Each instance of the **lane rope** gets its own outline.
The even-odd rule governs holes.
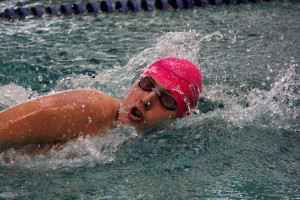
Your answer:
[[[122,0],[116,1],[114,5],[110,0],[102,0],[99,5],[95,2],[90,2],[86,4],[85,9],[80,2],[72,4],[63,3],[60,7],[59,12],[55,6],[49,6],[44,8],[40,5],[37,5],[30,8],[25,7],[11,8],[7,8],[2,12],[0,13],[0,17],[10,19],[24,19],[30,17],[43,17],[44,15],[51,16],[57,16],[64,15],[68,16],[77,15],[94,14],[119,12],[125,13],[132,12],[139,12],[141,8],[141,10],[151,12],[155,9],[160,10],[168,10],[170,7],[176,10],[185,9],[193,9],[195,6],[200,7],[205,7],[209,5],[220,6],[223,4],[230,5],[242,4],[253,3],[260,3],[262,0],[155,0],[154,5],[151,0],[141,0],[140,5],[138,4],[137,0],[129,0],[126,2]]]

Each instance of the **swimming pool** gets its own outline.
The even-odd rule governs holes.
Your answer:
[[[42,95],[72,88],[91,87],[106,91],[117,97],[122,97],[141,69],[155,60],[167,56],[178,56],[187,58],[199,64],[203,73],[204,93],[198,107],[204,114],[195,114],[161,130],[154,130],[146,134],[138,135],[129,127],[123,130],[114,130],[102,138],[79,138],[75,141],[70,141],[62,151],[58,152],[51,151],[45,155],[29,155],[24,151],[9,150],[0,154],[0,198],[7,199],[191,199],[299,199],[300,171],[300,50],[299,25],[300,3],[268,2],[257,4],[200,8],[195,8],[191,10],[142,12],[124,14],[120,13],[79,16],[48,17],[11,21],[5,19],[0,21],[1,54],[0,59],[0,109],[2,110],[17,103]],[[19,3],[12,1],[2,1],[0,10]],[[38,4],[48,5],[49,2],[33,1],[22,3],[29,7]],[[53,2],[57,5],[62,2]]]

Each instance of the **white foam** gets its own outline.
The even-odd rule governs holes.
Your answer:
[[[1,104],[6,107],[9,107],[23,102],[28,100],[34,95],[36,95],[36,92],[32,92],[31,88],[26,89],[13,83],[11,83],[11,84],[3,86],[0,87],[0,104]]]
[[[0,163],[7,165],[18,165],[27,168],[31,169],[36,168],[41,168],[54,170],[58,169],[84,166],[88,166],[93,167],[99,164],[112,163],[116,158],[115,153],[124,143],[132,140],[139,135],[137,133],[132,127],[120,127],[107,131],[106,134],[92,137],[88,135],[84,137],[80,135],[77,139],[71,140],[65,144],[65,145],[62,149],[58,151],[54,148],[51,149],[45,153],[39,153],[32,156],[32,152],[27,153],[30,146],[25,147],[22,149],[17,151],[13,149],[10,149],[4,152],[0,153]]]
[[[136,56],[129,59],[127,65],[123,67],[117,66],[111,69],[99,71],[97,76],[93,78],[83,75],[74,75],[61,79],[55,88],[50,93],[68,89],[85,88],[96,88],[104,91],[108,93],[114,93],[113,95],[121,99],[140,73],[141,70],[156,60],[165,57],[179,56],[190,60],[195,63],[197,63],[200,40],[201,36],[192,30],[188,32],[173,32],[167,33],[160,37],[155,45],[143,51]],[[7,165],[12,164],[30,168],[39,167],[45,167],[53,169],[64,167],[75,167],[88,165],[93,166],[102,163],[114,162],[115,158],[115,153],[121,144],[130,140],[138,135],[131,126],[124,129],[118,128],[107,132],[103,137],[80,137],[73,141],[68,142],[61,151],[50,150],[47,154],[32,156],[20,151],[10,150],[0,154],[0,160]],[[0,88],[0,91],[5,91],[8,95],[0,100],[6,105],[11,106],[26,101],[36,94],[29,89],[25,89],[13,84]]]
[[[186,119],[186,123],[195,123],[195,120],[199,122],[199,121],[216,118],[221,119],[229,124],[234,124],[235,126],[242,127],[249,124],[258,123],[261,125],[266,125],[275,129],[276,130],[285,129],[289,130],[300,131],[299,121],[300,117],[300,107],[296,105],[300,98],[300,88],[299,75],[296,74],[294,65],[290,67],[290,68],[278,74],[278,76],[273,84],[272,88],[269,90],[262,90],[258,88],[254,88],[248,93],[244,93],[240,92],[236,95],[229,94],[225,91],[233,91],[237,89],[224,85],[216,85],[209,87],[205,87],[202,95],[214,102],[221,102],[225,107],[221,109],[216,109],[212,112],[210,112],[197,116],[195,115],[193,120]],[[248,105],[246,106],[239,103],[243,99],[247,100]]]
[[[241,91],[237,88],[225,85],[218,85],[204,86],[202,96],[207,98],[214,102],[222,102],[225,106],[224,108],[215,110],[201,115],[193,115],[187,118],[177,121],[173,126],[175,128],[190,126],[201,125],[201,122],[206,120],[221,119],[226,123],[241,127],[254,121],[265,123],[275,128],[288,128],[294,125],[292,120],[299,119],[299,107],[293,107],[294,102],[300,99],[299,93],[295,92],[295,88],[299,87],[299,81],[296,80],[295,65],[291,65],[289,69],[281,73],[273,84],[273,87],[268,91],[255,88],[248,93]],[[89,87],[114,93],[115,96],[122,98],[135,80],[139,75],[142,69],[156,60],[163,57],[178,56],[186,58],[197,64],[197,60],[199,56],[199,46],[202,40],[210,40],[212,37],[221,38],[223,37],[218,33],[202,36],[192,31],[188,32],[175,32],[167,33],[158,39],[155,45],[143,51],[134,57],[130,58],[126,66],[122,67],[116,66],[112,69],[100,71],[95,78],[90,78],[89,76],[77,75],[64,78],[57,85],[52,92],[55,92],[67,89],[82,88],[87,88]],[[80,137],[76,140],[68,142],[61,151],[52,150],[46,155],[42,155],[30,156],[23,152],[17,152],[12,149],[6,152],[0,154],[0,162],[7,164],[19,164],[24,167],[44,167],[55,169],[63,167],[94,166],[98,164],[113,162],[115,159],[115,153],[125,141],[129,141],[137,136],[137,133],[130,127],[124,130],[116,129],[102,137]],[[29,89],[23,88],[14,84],[0,87],[1,96],[0,101],[3,105],[10,106],[23,102],[37,95]],[[247,100],[248,106],[243,106],[238,103],[243,99]],[[211,75],[203,72],[204,78]],[[239,95],[232,95],[231,92],[238,92]],[[289,99],[288,103],[285,99]]]

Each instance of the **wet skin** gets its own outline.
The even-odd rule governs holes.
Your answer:
[[[172,111],[165,108],[161,105],[158,95],[153,91],[145,91],[140,88],[137,81],[122,102],[102,92],[95,90],[73,90],[65,91],[43,97],[22,103],[0,112],[0,150],[21,146],[28,144],[56,144],[64,142],[69,138],[76,138],[79,134],[90,135],[105,134],[107,129],[115,127],[116,122],[129,125],[134,126],[138,132],[145,132],[164,122],[171,122],[175,120],[177,115],[177,111]],[[156,89],[161,93],[171,94],[162,84],[151,78]]]
[[[145,91],[140,88],[138,84],[139,79],[132,87],[123,101],[121,102],[119,110],[118,119],[122,124],[128,124],[135,127],[137,131],[141,132],[145,132],[157,126],[162,123],[167,122],[171,122],[175,120],[177,115],[177,111],[168,110],[161,105],[158,95],[153,91]],[[172,96],[169,90],[162,84],[158,81],[150,77],[151,80],[154,85],[155,89],[156,89],[161,93],[165,93]]]
[[[120,100],[113,98],[107,94],[94,90],[70,90],[46,96],[19,104],[1,112],[0,113],[0,149],[5,149],[30,144],[55,144],[67,139],[68,138],[74,138],[81,134],[86,135],[88,134],[93,135],[104,133],[106,129],[110,126],[111,122],[116,120],[117,112],[120,102]]]

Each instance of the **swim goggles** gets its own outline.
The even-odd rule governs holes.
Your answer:
[[[173,111],[177,109],[177,104],[173,97],[167,94],[163,93],[161,93],[157,90],[155,88],[153,83],[149,77],[142,77],[139,82],[139,86],[142,90],[147,91],[153,91],[158,95],[159,99],[160,102],[163,107],[169,110],[171,110]]]

